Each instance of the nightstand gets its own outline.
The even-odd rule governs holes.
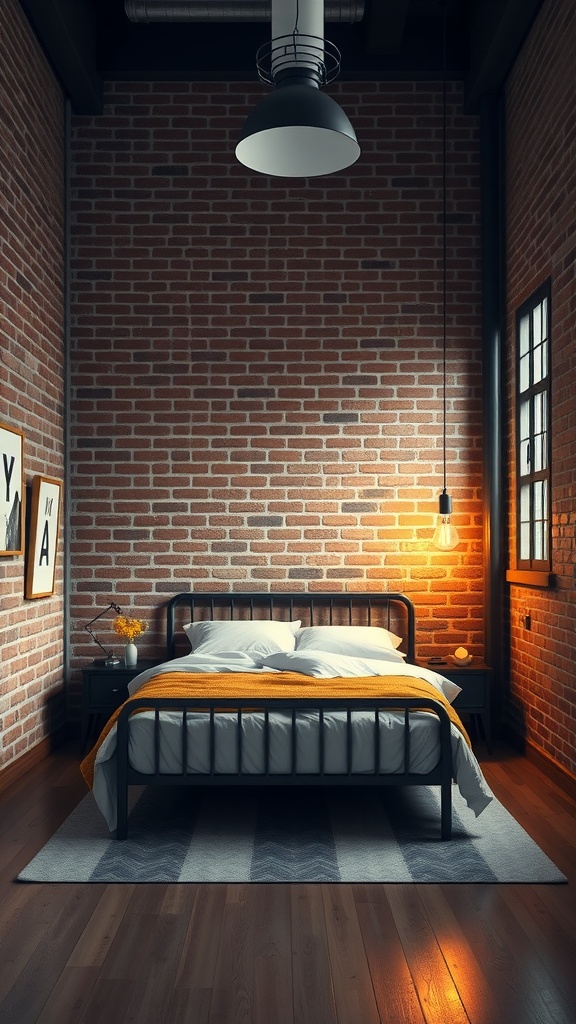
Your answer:
[[[474,659],[468,667],[459,667],[450,662],[443,665],[431,664],[425,660],[418,660],[418,664],[441,674],[460,687],[461,691],[453,702],[453,706],[459,714],[470,715],[476,727],[476,731],[479,735],[478,720],[482,722],[482,731],[489,753],[492,748],[492,743],[490,713],[490,701],[492,674],[492,668]]]
[[[81,751],[84,756],[88,741],[99,721],[108,719],[114,710],[128,698],[128,683],[146,669],[155,666],[159,662],[149,659],[140,659],[135,667],[127,667],[123,661],[113,667],[102,664],[90,664],[82,669],[82,706],[81,729]]]

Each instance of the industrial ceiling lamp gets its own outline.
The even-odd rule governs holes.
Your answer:
[[[452,497],[447,491],[447,459],[446,428],[447,410],[446,393],[447,311],[447,186],[446,128],[447,118],[446,27],[447,4],[444,4],[443,31],[443,88],[442,111],[442,231],[443,291],[442,310],[443,332],[443,482],[443,489],[439,497],[439,516],[433,539],[434,546],[441,550],[451,550],[459,544],[459,537],[457,531],[450,518],[452,511]]]
[[[272,0],[272,39],[257,52],[257,66],[260,79],[275,86],[275,91],[264,98],[248,117],[235,151],[237,159],[246,166],[263,174],[292,177],[311,177],[337,172],[354,163],[360,155],[360,148],[348,117],[333,99],[321,91],[321,87],[335,78],[340,70],[340,54],[337,48],[323,38],[324,24],[324,0]]]

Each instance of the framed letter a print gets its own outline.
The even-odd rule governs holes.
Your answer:
[[[52,594],[54,590],[55,569],[57,552],[60,506],[62,485],[60,481],[37,475],[33,480],[32,487],[30,528],[26,574],[25,597],[29,599],[44,597]]]
[[[15,555],[22,554],[24,549],[23,534],[24,484],[23,467],[23,450],[24,434],[17,429],[0,423],[0,555]]]

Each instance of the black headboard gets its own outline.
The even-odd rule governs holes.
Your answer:
[[[302,619],[303,625],[339,624],[371,625],[382,626],[403,637],[402,651],[406,654],[408,662],[415,663],[415,615],[413,603],[407,595],[394,592],[283,593],[227,592],[187,592],[173,596],[167,604],[167,660],[189,652],[189,645],[182,628],[185,623],[206,619]]]

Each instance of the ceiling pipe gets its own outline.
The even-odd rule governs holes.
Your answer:
[[[213,23],[270,22],[272,9],[271,0],[203,0],[138,0],[125,0],[125,13],[131,22],[180,22]],[[325,21],[337,23],[355,24],[361,22],[365,12],[365,0],[325,0]]]

